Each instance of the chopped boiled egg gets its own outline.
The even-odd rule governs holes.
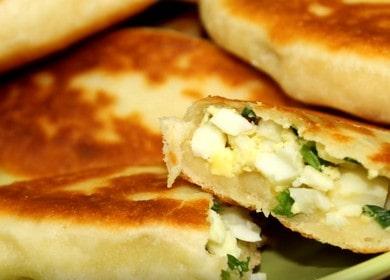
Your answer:
[[[233,148],[238,148],[236,149],[243,151],[252,152],[257,148],[256,145],[256,141],[248,136],[246,135],[237,135],[239,136],[229,138],[229,142]]]
[[[254,223],[250,221],[250,217],[245,213],[239,209],[235,207],[229,207],[231,208],[226,208],[222,211],[221,216],[222,219],[226,225],[230,230],[235,238],[243,241],[250,242],[256,242],[261,241],[260,232],[260,228]]]
[[[303,169],[302,173],[300,175],[293,183],[293,187],[298,187],[304,185],[308,186],[321,191],[326,192],[334,187],[334,183],[332,179],[327,175],[321,172],[309,165],[306,165]]]
[[[291,164],[292,164],[297,171],[301,171],[304,166],[303,162],[302,157],[299,151],[299,147],[296,141],[287,141],[289,142],[284,142],[278,145],[276,150],[275,148],[275,152],[280,156],[284,158]]]
[[[239,114],[236,110],[232,109],[223,108],[215,112],[215,113],[210,120],[211,124],[212,123],[225,133],[231,135],[236,136],[241,133],[251,130],[254,126],[249,121]]]
[[[367,204],[384,207],[388,196],[389,180],[379,177],[377,171],[367,170],[357,164],[346,165],[344,159],[336,159],[329,155],[322,144],[314,143],[317,150],[312,153],[321,168],[316,169],[310,163],[306,166],[303,159],[304,155],[301,150],[303,144],[288,126],[283,126],[269,120],[260,119],[259,123],[249,121],[234,109],[210,106],[203,118],[201,126],[195,130],[191,143],[193,154],[208,161],[212,174],[228,177],[232,177],[245,172],[258,171],[275,185],[274,191],[280,192],[289,187],[290,195],[294,202],[291,208],[291,213],[312,213],[318,211],[325,212],[327,224],[342,225],[348,221],[347,217],[356,217],[361,216],[362,207]],[[235,212],[231,213],[227,210],[222,216],[211,215],[212,224],[210,243],[215,250],[224,254],[229,250],[238,253],[236,238],[244,241],[253,242],[259,241],[260,229],[246,218]],[[333,163],[328,166],[322,165],[321,159],[327,160]],[[387,204],[390,205],[390,197]]]
[[[378,177],[374,179],[368,179],[363,169],[341,169],[340,179],[336,181],[336,186],[332,192],[332,197],[336,200],[340,199],[344,200],[348,199],[352,203],[360,205],[364,205],[368,204],[375,205],[382,207],[385,205],[389,187],[388,182],[385,178]]]
[[[195,156],[198,156],[204,159],[208,159],[214,154],[224,149],[226,144],[226,138],[224,134],[218,129],[214,126],[206,123],[201,126],[195,130],[191,143],[191,147],[193,152]]]
[[[337,212],[344,216],[349,217],[358,217],[362,213],[362,209],[361,205],[351,204],[340,207],[337,211]]]
[[[207,245],[207,249],[213,254],[217,255],[218,256],[226,256],[227,254],[231,254],[237,258],[240,256],[241,250],[238,246],[237,241],[237,240],[232,234],[230,231],[226,231],[224,242],[220,243],[215,242],[210,240]]]
[[[345,225],[348,221],[347,218],[350,217],[357,217],[361,215],[362,211],[362,205],[350,204],[347,203],[337,208],[339,209],[330,212],[326,214],[326,218],[325,220],[327,224],[335,226],[341,226]]]
[[[283,129],[282,127],[278,125],[271,121],[263,121],[259,123],[257,128],[256,131],[258,134],[266,138],[275,142],[277,142],[281,141],[281,132]]]
[[[235,163],[234,169],[237,175],[243,172],[251,172],[255,170],[254,164],[256,156],[256,152],[259,148],[260,143],[255,138],[244,135],[239,135],[235,137],[229,137],[229,143],[234,153]]]
[[[210,223],[210,240],[217,243],[223,243],[225,239],[226,233],[226,227],[219,214],[212,210],[209,211]]]
[[[337,226],[339,227],[344,225],[349,222],[348,221],[347,217],[358,217],[361,215],[362,211],[362,207],[361,205],[353,204],[349,204],[347,203],[337,208],[337,210],[330,211],[330,212],[326,214],[325,222],[329,225]]]
[[[224,207],[218,212],[211,210],[209,211],[210,227],[210,236],[207,244],[207,248],[210,252],[219,256],[226,256],[226,254],[230,254],[236,257],[240,257],[241,250],[238,246],[237,239],[246,242],[257,242],[261,240],[260,233],[260,229],[257,225],[250,221],[250,215],[237,207]]]
[[[277,183],[282,183],[290,181],[294,179],[298,174],[298,172],[291,162],[288,161],[284,158],[273,153],[269,152],[259,152],[256,157],[255,163],[255,167],[266,177]]]
[[[322,173],[326,175],[333,180],[338,180],[340,177],[340,172],[338,168],[330,166],[322,166],[322,170],[321,168]]]
[[[241,251],[237,244],[237,241],[225,224],[218,213],[212,210],[209,211],[210,225],[210,235],[209,240],[207,244],[207,248],[210,253],[220,256],[224,256],[227,254],[231,254],[237,257],[239,256]]]
[[[303,213],[310,214],[316,211],[316,210],[327,211],[332,207],[332,204],[328,198],[324,194],[317,190],[308,188],[289,188],[290,195],[294,200],[294,204],[292,205],[291,212],[295,214],[299,213]]]
[[[222,175],[228,177],[232,177],[235,175],[234,170],[234,155],[233,151],[227,148],[225,148],[213,154],[210,159],[210,166],[212,174],[217,175]]]

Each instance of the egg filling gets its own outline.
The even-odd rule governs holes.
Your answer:
[[[358,217],[362,215],[365,206],[381,207],[387,216],[387,221],[381,226],[389,229],[388,220],[389,211],[385,209],[389,185],[389,179],[376,176],[375,172],[369,172],[355,160],[347,158],[341,161],[333,159],[322,150],[317,150],[316,143],[302,139],[293,127],[284,127],[270,120],[261,120],[251,109],[246,107],[241,113],[232,108],[209,106],[200,125],[195,131],[191,140],[191,148],[194,156],[202,158],[208,162],[212,174],[227,177],[233,177],[246,172],[259,172],[271,183],[277,203],[286,205],[276,205],[274,214],[289,216],[300,214],[311,214],[320,212],[324,214],[326,222],[331,225],[341,226],[347,223],[349,217]]]
[[[261,241],[260,232],[260,228],[254,223],[250,221],[249,215],[242,210],[236,207],[224,207],[217,212],[213,210],[210,210],[210,238],[207,245],[207,248],[210,253],[221,256],[224,256],[228,254],[232,255],[237,258],[241,255],[241,250],[238,245],[238,240],[245,242],[257,242]]]
[[[244,258],[239,243],[245,244],[246,243],[258,243],[261,241],[260,232],[261,232],[260,227],[251,221],[249,214],[245,211],[237,207],[228,207],[218,205],[218,209],[213,207],[209,212],[210,226],[210,236],[206,248],[212,254],[219,256],[226,256],[234,261],[234,263],[244,265],[248,270],[240,272],[248,272],[251,277],[254,275],[249,269],[249,265],[250,257],[241,261],[239,260]],[[233,270],[234,271],[224,271],[225,274],[229,274],[230,280],[238,272]],[[237,267],[238,270],[241,267]]]

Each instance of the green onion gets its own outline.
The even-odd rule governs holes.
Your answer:
[[[225,270],[222,270],[220,276],[221,280],[230,280],[231,278],[229,271]]]
[[[257,125],[260,119],[252,109],[251,107],[247,106],[242,110],[241,115],[248,120],[248,121],[253,123]]]
[[[294,216],[294,215],[291,211],[292,205],[294,204],[294,200],[290,195],[289,191],[288,189],[281,192],[276,196],[276,200],[278,201],[278,205],[272,209],[272,212],[275,214],[290,217]]]
[[[213,211],[217,212],[217,213],[221,211],[222,206],[220,202],[216,200],[214,200],[213,205],[211,208]]]
[[[373,218],[379,223],[382,228],[386,228],[390,226],[390,210],[387,210],[381,207],[373,205],[365,205],[363,208],[363,214],[364,214]]]
[[[305,164],[309,165],[316,169],[320,171],[321,169],[321,163],[319,159],[315,143],[312,141],[308,141],[301,146],[300,152],[303,158]]]
[[[305,164],[309,165],[318,170],[321,171],[322,166],[327,166],[334,165],[334,164],[319,157],[315,142],[313,141],[306,141],[301,147],[300,152],[303,158]]]
[[[228,254],[227,255],[228,261],[228,265],[229,269],[233,271],[237,271],[239,273],[240,277],[242,277],[244,272],[248,272],[249,270],[249,265],[250,257],[248,257],[246,261],[241,261],[232,255]]]

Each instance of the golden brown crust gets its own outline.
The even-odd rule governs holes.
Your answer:
[[[390,169],[390,143],[384,143],[380,148],[377,153],[371,156],[372,161],[374,161],[386,165],[388,170]]]
[[[309,0],[278,1],[250,0],[201,0],[200,5],[201,16],[207,31],[217,43],[259,69],[267,73],[276,80],[289,96],[308,104],[330,107],[372,121],[386,124],[390,123],[389,107],[390,75],[388,70],[390,66],[389,56],[390,52],[390,33],[388,17],[390,13],[390,4],[373,1],[357,1],[367,3],[350,3],[358,0],[323,0],[319,1]]]
[[[332,49],[354,50],[365,56],[389,57],[390,53],[390,24],[387,18],[390,14],[390,4],[386,3],[378,3],[367,1],[366,3],[348,4],[344,1],[340,0],[323,0],[319,1],[309,0],[294,0],[290,1],[278,0],[274,1],[258,0],[223,0],[223,5],[236,16],[241,17],[245,20],[256,22],[264,26],[268,29],[272,40],[278,43],[283,43],[291,42],[298,39],[323,44]],[[324,16],[319,15],[318,10],[323,10]]]
[[[203,229],[208,227],[208,215],[210,200],[210,196],[177,199],[172,196],[178,188],[191,185],[183,180],[178,180],[174,187],[170,189],[166,189],[166,176],[164,171],[158,173],[148,171],[127,175],[131,169],[117,168],[111,168],[92,170],[68,175],[11,184],[0,188],[0,216],[12,216],[32,221],[47,220],[57,221],[61,220],[79,224],[94,224],[106,227],[136,227],[141,225],[158,224]],[[151,199],[132,200],[132,198],[143,194],[149,195]]]
[[[0,172],[7,175],[23,178],[33,178],[116,164],[154,164],[162,162],[161,139],[158,128],[158,117],[174,114],[178,116],[184,113],[186,107],[195,100],[210,94],[225,94],[226,90],[238,98],[267,101],[273,104],[287,104],[292,103],[273,82],[261,74],[204,40],[192,38],[175,32],[141,28],[121,30],[85,44],[63,58],[7,82],[0,86],[0,147]],[[211,92],[210,88],[214,90],[221,88],[221,92]],[[176,104],[173,109],[171,99],[175,99]],[[127,112],[120,113],[124,106]]]
[[[11,279],[25,278],[32,279],[60,279],[65,277],[73,279],[164,279],[219,279],[220,270],[226,268],[226,257],[213,255],[205,249],[209,236],[209,223],[208,216],[212,202],[212,196],[202,192],[183,180],[170,189],[166,188],[166,169],[162,166],[144,166],[142,167],[113,167],[86,171],[55,177],[11,184],[0,188],[0,243],[2,260],[0,264],[0,274],[2,278]],[[259,260],[258,252],[252,248],[243,252],[255,255],[254,260]]]
[[[83,8],[79,3],[74,3],[73,7],[66,5],[65,11],[61,2],[58,2],[58,7],[51,6],[37,1],[28,9],[30,14],[25,14],[26,25],[21,24],[14,19],[4,18],[0,20],[2,27],[7,26],[10,31],[13,30],[15,33],[9,32],[1,32],[0,38],[10,46],[10,49],[3,49],[3,53],[0,57],[0,73],[62,49],[83,38],[118,22],[126,18],[143,10],[155,2],[155,0],[135,0],[128,1],[127,5],[122,6],[108,6],[104,3],[91,2],[91,7],[95,6],[97,14],[95,18],[91,18],[87,11],[83,16],[76,18]],[[5,13],[11,13],[10,7],[15,10],[22,9],[25,1],[13,1],[15,7],[13,8],[4,3],[0,8]],[[46,37],[37,36],[31,38],[27,28],[33,28],[37,30],[42,30],[43,35],[46,31],[54,37],[48,40]],[[79,24],[70,23],[62,29],[53,24],[47,23],[56,21],[60,16],[64,21],[68,20],[77,20]],[[106,9],[101,15],[99,9]],[[21,43],[16,40],[22,41],[26,43]],[[54,31],[57,30],[58,34]],[[15,36],[16,32],[18,36]],[[8,20],[13,20],[14,22]]]

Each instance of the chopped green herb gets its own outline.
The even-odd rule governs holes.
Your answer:
[[[349,157],[345,157],[344,159],[345,161],[359,165],[360,165],[362,164],[358,161],[354,159]]]
[[[221,203],[219,201],[215,200],[214,199],[213,206],[212,205],[211,209],[216,212],[220,212],[222,207]]]
[[[288,189],[285,190],[281,192],[276,196],[276,200],[278,201],[278,205],[272,209],[272,212],[275,214],[284,216],[291,217],[294,215],[291,211],[292,206],[294,203],[294,199],[291,197]]]
[[[257,125],[260,119],[252,109],[251,107],[247,106],[242,110],[241,115],[248,120],[248,121],[253,123]]]
[[[301,147],[300,152],[303,158],[305,164],[309,165],[318,170],[321,171],[322,166],[325,166],[334,165],[334,164],[319,157],[315,142],[313,141],[306,141]]]
[[[233,271],[237,271],[239,273],[240,277],[242,277],[244,272],[248,272],[249,270],[249,265],[250,257],[248,257],[246,261],[241,261],[232,255],[228,254],[227,255],[228,261],[228,265],[229,269]]]
[[[222,269],[221,274],[220,276],[221,280],[230,280],[231,278],[229,271],[225,270],[223,270]]]
[[[372,217],[380,224],[382,228],[386,228],[390,226],[390,210],[387,210],[381,207],[373,205],[365,205],[363,208],[363,214]]]
[[[300,151],[301,154],[305,163],[305,164],[309,165],[318,170],[321,170],[321,163],[318,156],[316,146],[314,142],[313,141],[309,141],[305,143],[304,143],[301,148]]]
[[[290,128],[295,135],[298,136],[299,136],[298,131],[298,129],[296,127],[292,126],[290,126]]]

